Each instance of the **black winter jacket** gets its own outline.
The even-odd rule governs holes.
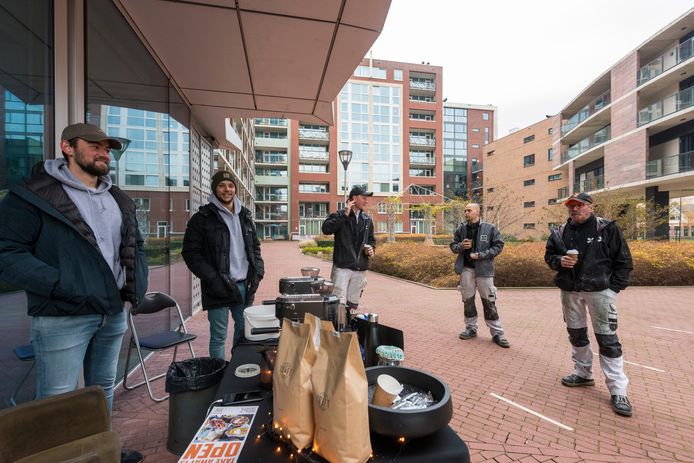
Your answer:
[[[208,203],[192,216],[187,225],[184,237],[182,255],[190,271],[201,280],[202,302],[204,310],[234,305],[243,302],[237,287],[231,280],[229,275],[230,259],[230,232],[215,204]],[[247,208],[242,207],[239,217],[247,259],[249,263],[247,278],[247,295],[245,304],[252,305],[257,288],[264,275],[264,263],[261,255],[259,242],[250,212]]]
[[[616,223],[600,217],[596,217],[597,233],[584,256],[581,256],[582,262],[581,268],[578,272],[574,269],[561,267],[560,262],[562,256],[566,255],[567,248],[564,241],[564,231],[570,220],[556,229],[552,229],[546,245],[545,261],[551,269],[556,270],[555,283],[561,289],[567,291],[585,291],[592,292],[601,291],[609,288],[616,292],[626,288],[629,282],[629,274],[633,268],[632,259],[628,245],[621,231]]]
[[[364,271],[368,269],[369,263],[369,259],[364,253],[362,249],[364,244],[369,244],[375,249],[376,243],[374,233],[373,221],[363,210],[361,214],[362,218],[357,225],[353,211],[349,217],[342,211],[334,213],[330,214],[322,224],[322,232],[327,235],[334,234],[333,264],[339,268],[344,268],[359,271]]]
[[[98,314],[114,314],[122,312],[123,300],[136,305],[146,292],[148,271],[142,239],[138,230],[133,201],[115,185],[108,190],[119,206],[122,217],[120,261],[125,268],[126,280],[124,287],[119,291],[113,273],[102,256],[92,230],[86,223],[58,180],[46,174],[41,162],[35,166],[30,180],[25,184],[12,187],[0,206],[0,279],[26,291],[29,316],[56,316]]]

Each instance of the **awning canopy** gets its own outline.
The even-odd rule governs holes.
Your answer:
[[[225,137],[225,120],[233,116],[248,117],[275,117],[297,119],[305,122],[333,125],[332,102],[381,32],[391,0],[200,0],[187,2],[163,0],[116,0],[124,14],[138,31],[190,105],[193,115],[202,128],[221,142]]]

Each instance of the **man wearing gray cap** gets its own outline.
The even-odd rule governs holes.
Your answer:
[[[593,214],[593,198],[585,193],[576,193],[564,202],[570,216],[567,222],[552,230],[546,245],[545,260],[549,267],[557,272],[555,283],[560,288],[563,314],[572,348],[572,357],[575,366],[573,373],[560,379],[563,385],[569,387],[591,386],[595,384],[592,367],[593,355],[588,334],[588,314],[599,346],[599,360],[611,398],[611,405],[615,413],[624,416],[632,416],[632,406],[627,396],[628,379],[625,373],[622,346],[617,335],[617,312],[615,301],[618,293],[627,287],[633,266],[628,244],[616,223]]]
[[[375,254],[375,242],[373,220],[364,212],[369,200],[373,193],[360,186],[356,186],[351,189],[346,205],[343,210],[329,215],[322,225],[322,232],[327,235],[334,234],[333,266],[331,274],[331,278],[335,285],[335,293],[346,306],[352,314],[356,313],[361,296],[366,285],[366,271],[369,265],[369,258]]]
[[[146,291],[148,268],[136,218],[134,202],[112,182],[109,174],[110,150],[123,148],[120,139],[108,136],[96,126],[80,123],[65,127],[60,142],[63,158],[47,160],[34,166],[31,178],[22,185],[13,186],[0,205],[0,279],[26,291],[31,325],[31,338],[36,360],[37,399],[73,390],[83,369],[85,386],[98,385],[104,389],[110,412],[121,341],[127,327],[124,303],[137,304]],[[140,453],[124,451],[120,458],[126,462],[143,461]]]

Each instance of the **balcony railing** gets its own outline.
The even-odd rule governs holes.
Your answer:
[[[299,160],[316,161],[329,161],[329,153],[326,151],[299,151]]]
[[[410,164],[428,165],[431,166],[435,165],[435,158],[431,157],[421,156],[416,156],[410,155]]]
[[[694,104],[694,87],[690,87],[675,94],[669,96],[662,100],[652,104],[639,111],[638,116],[638,126],[644,125],[674,113],[690,107]]]
[[[561,154],[561,162],[563,163],[578,156],[584,152],[610,140],[611,134],[611,126],[608,125],[570,147],[567,152]]]
[[[434,81],[414,81],[410,80],[409,85],[411,89],[436,91],[435,90],[436,86]]]
[[[608,90],[579,111],[579,112],[570,118],[561,128],[561,132],[562,136],[574,129],[577,126],[592,115],[611,103],[611,97],[610,90]]]
[[[670,49],[649,63],[639,69],[638,74],[638,86],[654,78],[680,63],[689,59],[694,55],[694,36],[679,45]]]
[[[286,127],[287,125],[287,119],[271,118],[256,118],[254,123],[257,125],[277,126]]]
[[[324,130],[314,129],[303,128],[299,128],[299,138],[310,139],[327,140],[329,139],[329,135],[328,131]]]
[[[425,146],[429,146],[433,147],[437,144],[436,143],[434,138],[429,138],[418,136],[409,136],[409,141],[410,145]]]
[[[265,195],[260,195],[256,197],[256,201],[287,201],[288,195],[284,194],[263,194]]]
[[[483,182],[482,180],[479,180],[471,182],[471,186],[472,190],[476,190],[484,188],[483,187]]]
[[[255,162],[258,163],[282,164],[287,164],[288,158],[286,154],[282,155],[267,155],[256,157]]]
[[[286,213],[265,213],[263,214],[259,214],[256,216],[256,220],[271,220],[284,221],[288,220],[288,214]]]
[[[574,182],[574,192],[584,192],[596,190],[604,188],[604,175],[598,175],[591,178]]]
[[[694,170],[694,150],[660,159],[648,161],[646,167],[646,177],[647,179],[685,172]]]

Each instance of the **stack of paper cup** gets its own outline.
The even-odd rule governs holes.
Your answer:
[[[377,377],[376,387],[373,394],[372,403],[384,407],[390,407],[396,398],[402,391],[403,387],[393,376],[382,374]]]

